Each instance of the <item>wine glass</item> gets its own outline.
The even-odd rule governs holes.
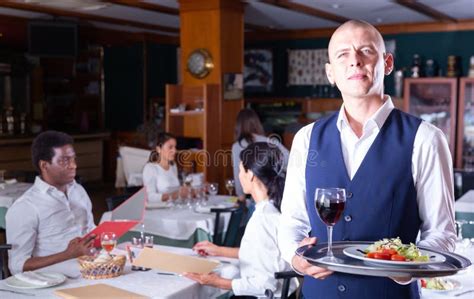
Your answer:
[[[208,184],[208,191],[211,197],[211,199],[215,197],[218,193],[219,184],[214,182]]]
[[[115,233],[111,232],[103,232],[101,235],[101,245],[104,250],[110,255],[110,252],[115,248],[117,240],[116,237]]]
[[[234,179],[226,179],[225,184],[225,186],[228,192],[229,192],[229,196],[233,196],[232,195],[234,189],[234,185],[235,185]]]
[[[346,197],[346,190],[341,188],[317,188],[315,192],[315,204],[316,210],[322,222],[327,226],[328,242],[328,246],[327,253],[325,259],[332,262],[340,262],[340,260],[334,257],[332,250],[332,238],[333,226],[337,223],[341,216],[343,212],[345,207]]]
[[[186,206],[188,209],[192,209],[192,190],[191,185],[192,187],[193,178],[191,174],[189,174],[184,177],[184,186],[186,187],[187,191]]]

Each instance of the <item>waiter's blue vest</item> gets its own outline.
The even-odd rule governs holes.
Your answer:
[[[326,227],[319,218],[314,207],[315,188],[341,187],[346,189],[347,199],[344,212],[339,221],[334,227],[333,241],[375,241],[385,238],[400,237],[403,243],[415,242],[421,223],[419,217],[416,196],[412,173],[412,157],[414,140],[421,120],[395,109],[389,115],[352,180],[350,178],[346,169],[341,148],[340,133],[336,126],[338,113],[315,123],[311,135],[306,170],[306,204],[312,229],[311,235],[318,238],[318,243],[327,242],[327,234]],[[317,280],[308,276],[304,278],[303,291],[304,298],[324,298],[382,299],[392,298],[400,299],[419,298],[419,292],[416,282],[406,286],[400,285],[388,278],[335,273],[323,280]]]

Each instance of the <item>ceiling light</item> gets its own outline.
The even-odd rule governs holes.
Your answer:
[[[379,17],[377,18],[376,19],[377,24],[378,23],[382,23],[383,19]]]
[[[337,3],[333,3],[332,5],[331,3],[331,7],[334,9],[338,9],[342,6],[341,5]]]

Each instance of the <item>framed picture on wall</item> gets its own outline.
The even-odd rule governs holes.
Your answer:
[[[328,49],[292,49],[288,51],[288,85],[328,85],[330,84],[326,76],[325,65],[328,61]]]
[[[244,53],[244,85],[245,91],[254,92],[268,92],[272,91],[273,87],[273,55],[271,49],[247,49]]]
[[[243,74],[241,73],[225,73],[223,79],[223,99],[226,100],[235,100],[242,99],[243,97]]]

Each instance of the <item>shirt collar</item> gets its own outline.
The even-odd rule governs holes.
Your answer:
[[[364,125],[364,129],[368,123],[374,123],[378,128],[380,130],[391,112],[395,108],[390,96],[388,95],[384,95],[384,103],[367,121]],[[349,122],[345,113],[344,104],[342,104],[339,113],[336,125],[340,133],[344,126],[349,126]]]
[[[46,194],[48,191],[53,190],[57,190],[57,188],[45,182],[40,176],[36,176],[35,180],[34,185],[40,192]],[[67,190],[68,192],[74,187],[76,183],[74,179],[69,185],[68,183]]]
[[[256,203],[255,208],[256,212],[258,210],[260,210],[258,211],[263,210],[263,209],[266,205],[270,203],[270,200],[266,199],[267,200],[263,200],[257,203]]]

